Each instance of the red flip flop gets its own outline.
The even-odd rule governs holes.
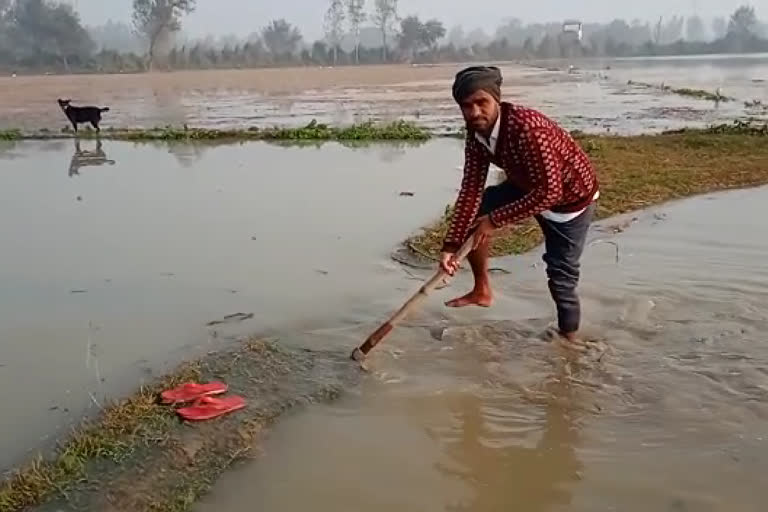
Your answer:
[[[180,403],[191,402],[202,397],[207,396],[221,394],[226,392],[228,387],[224,382],[212,382],[201,384],[189,382],[170,390],[163,391],[161,394],[162,401],[167,404],[172,403]]]
[[[208,420],[243,408],[247,405],[245,401],[241,396],[232,395],[222,398],[215,398],[207,396],[202,397],[195,402],[192,406],[178,409],[177,413],[187,420]]]

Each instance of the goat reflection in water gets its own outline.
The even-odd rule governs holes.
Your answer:
[[[94,151],[84,150],[81,148],[80,139],[75,137],[74,142],[75,151],[71,159],[68,172],[70,177],[80,174],[80,168],[90,166],[100,166],[105,164],[114,165],[116,160],[108,159],[103,147],[101,139],[97,139],[96,143],[96,147]]]

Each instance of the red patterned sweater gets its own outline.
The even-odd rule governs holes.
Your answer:
[[[494,226],[499,227],[518,222],[547,210],[558,213],[576,212],[588,206],[593,200],[598,189],[598,181],[593,167],[586,154],[566,131],[540,112],[502,101],[500,111],[500,124],[495,154],[491,153],[470,130],[466,139],[464,173],[451,224],[444,241],[443,251],[456,252],[467,236],[480,207],[490,163],[493,163],[505,171],[507,180],[527,194],[523,197],[491,212],[489,216]]]

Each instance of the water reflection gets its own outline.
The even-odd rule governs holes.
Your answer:
[[[387,163],[392,163],[404,158],[407,150],[417,148],[424,145],[426,141],[419,140],[389,141],[344,140],[336,141],[314,140],[266,140],[260,141],[269,145],[284,148],[314,149],[319,150],[328,144],[337,144],[345,148],[355,151],[360,151],[376,155],[379,161]],[[159,141],[139,142],[135,143],[135,147],[147,145],[168,151],[182,167],[189,168],[199,162],[209,150],[219,147],[230,145],[242,145],[249,141],[213,141],[188,142],[180,141]],[[105,152],[102,140],[97,137],[95,150],[83,149],[81,145],[81,139],[75,137],[73,141],[75,150],[72,156],[69,168],[69,176],[80,175],[79,170],[85,166],[115,165],[115,160],[108,158]],[[10,159],[15,157],[14,150],[17,142],[11,141],[7,142],[3,141],[0,145],[0,158],[6,158]],[[60,149],[60,144],[51,149]]]
[[[380,141],[358,140],[341,140],[332,142],[354,151],[362,151],[375,154],[381,162],[390,163],[398,161],[405,155],[407,150],[417,148],[425,144],[426,141],[420,140],[394,140]],[[320,149],[330,142],[321,140],[267,140],[268,144],[286,148],[300,148],[304,149],[309,148]]]
[[[174,157],[181,166],[185,168],[189,168],[193,167],[195,163],[201,160],[206,151],[217,144],[214,142],[209,143],[203,142],[187,143],[181,142],[169,142],[167,144],[168,152],[174,156]],[[162,146],[166,146],[166,143],[161,143]]]
[[[66,142],[63,140],[46,140],[38,144],[25,140],[0,140],[0,159],[5,160],[10,160],[23,159],[25,156],[25,148],[31,144],[35,145],[37,150],[42,153],[51,153],[60,152],[65,148]]]
[[[509,395],[481,398],[465,394],[448,405],[458,423],[444,451],[456,467],[436,463],[436,468],[442,473],[462,480],[475,494],[470,503],[447,506],[446,511],[472,511],[525,510],[529,512],[543,512],[570,505],[573,498],[572,486],[579,481],[583,465],[575,453],[579,440],[578,409],[570,406],[575,397],[569,385],[558,377],[545,386],[550,399],[538,410],[539,416],[534,419],[530,417],[530,408],[515,410],[509,405],[520,401],[518,397]]]
[[[80,174],[79,170],[83,167],[94,166],[100,166],[105,164],[112,165],[116,163],[114,159],[109,159],[103,149],[103,144],[100,138],[96,140],[96,147],[93,151],[81,149],[81,142],[79,138],[73,138],[75,151],[71,159],[68,173],[70,177]]]
[[[0,140],[0,159],[12,160],[16,158],[20,155],[13,151],[16,149],[17,143],[16,141],[8,140]]]

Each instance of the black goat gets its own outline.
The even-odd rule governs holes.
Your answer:
[[[89,123],[97,130],[95,131],[100,132],[99,123],[101,120],[101,113],[109,111],[109,107],[103,107],[103,108],[92,106],[76,107],[71,105],[71,99],[66,100],[58,99],[58,103],[64,113],[72,124],[75,132],[77,133],[78,129],[78,123]]]

